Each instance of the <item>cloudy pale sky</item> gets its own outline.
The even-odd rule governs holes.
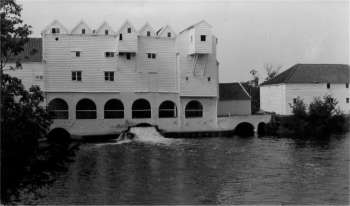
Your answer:
[[[281,72],[296,63],[334,63],[349,64],[349,1],[329,1],[305,0],[293,1],[288,0],[270,1],[261,1],[253,0],[243,1],[203,0],[181,1],[159,0],[137,1],[115,0],[33,0],[17,0],[23,7],[22,17],[25,23],[32,25],[34,37],[39,37],[41,30],[55,19],[64,24],[68,29],[72,29],[82,18],[93,28],[97,28],[103,21],[107,21],[116,31],[127,18],[139,29],[147,20],[156,29],[169,23],[177,33],[186,27],[203,19],[213,26],[213,34],[219,38],[218,50],[218,60],[220,64],[219,70],[220,82],[243,81],[250,79],[249,70],[254,69],[259,71],[261,79],[265,77],[264,64],[268,63],[276,66],[282,65]]]

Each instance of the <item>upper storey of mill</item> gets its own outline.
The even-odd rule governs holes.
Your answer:
[[[212,44],[213,36],[211,30],[212,26],[203,20],[188,27],[179,33],[177,33],[168,25],[164,26],[157,30],[155,30],[147,21],[138,31],[130,21],[126,20],[118,30],[114,30],[107,22],[104,22],[96,29],[91,28],[87,23],[82,20],[73,28],[69,30],[62,24],[59,21],[55,20],[45,28],[41,33],[43,37],[52,35],[56,36],[60,35],[85,36],[104,36],[113,37],[118,40],[118,52],[127,52],[136,53],[138,49],[137,41],[138,37],[151,38],[158,38],[175,40],[180,47],[185,49],[185,53],[190,55],[197,54],[208,54],[212,53]]]

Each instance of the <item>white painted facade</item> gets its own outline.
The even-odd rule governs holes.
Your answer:
[[[216,56],[216,47],[217,39],[211,32],[211,26],[203,21],[177,35],[168,25],[157,34],[148,23],[138,31],[134,27],[129,21],[125,22],[120,29],[116,32],[105,22],[95,31],[82,21],[69,33],[67,29],[56,20],[42,32],[43,48],[44,84],[43,88],[48,103],[57,98],[64,100],[68,105],[68,119],[55,119],[52,128],[61,127],[76,135],[117,133],[129,126],[139,123],[148,123],[157,125],[162,129],[169,131],[194,131],[213,130],[217,129],[218,77],[218,66]],[[91,99],[96,106],[96,119],[76,119],[76,104],[83,99]],[[111,99],[118,99],[124,104],[124,117],[119,119],[104,119],[104,104]],[[132,104],[138,99],[145,99],[151,104],[151,117],[141,119],[132,117]],[[176,117],[166,118],[159,118],[159,105],[167,99],[176,104]],[[187,104],[193,100],[201,103],[203,109],[201,117],[186,117],[185,112]],[[114,81],[105,81],[105,72],[114,72]],[[76,71],[81,72],[81,81],[74,81],[71,74]],[[205,41],[201,41],[201,35],[205,35]],[[59,32],[52,32],[54,28],[58,28]],[[106,57],[106,52],[114,54]],[[150,35],[146,35],[149,30]]]
[[[322,97],[326,95],[330,95],[338,101],[338,107],[344,112],[350,114],[350,103],[347,103],[346,98],[350,98],[350,89],[346,87],[345,83],[340,84],[332,83],[331,82],[329,90],[326,83],[316,83],[292,84],[288,84],[266,85],[260,87],[260,106],[262,110],[270,112],[275,112],[278,114],[286,115],[291,114],[291,109],[289,105],[293,103],[293,99],[299,97],[308,105],[312,102],[315,97]]]

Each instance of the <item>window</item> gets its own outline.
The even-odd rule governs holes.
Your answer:
[[[35,78],[35,80],[42,80],[43,79],[43,75],[36,75]]]
[[[58,28],[52,28],[51,33],[55,34],[56,33],[60,33],[60,29]]]
[[[107,30],[105,30],[105,35],[108,35],[109,31]]]
[[[185,117],[188,118],[195,118],[202,117],[203,115],[203,108],[202,104],[199,101],[193,100],[186,105],[185,110]]]
[[[327,89],[330,89],[330,83],[327,83]]]
[[[177,109],[175,103],[174,103],[171,101],[165,101],[161,103],[159,107],[159,118],[173,118],[177,117]]]
[[[206,40],[206,35],[200,35],[201,41],[205,42]]]
[[[81,33],[82,31],[82,34],[85,34],[85,29],[82,29]]]
[[[151,34],[151,32],[149,31],[147,31],[147,36],[150,36]]]
[[[54,119],[68,119],[68,105],[63,99],[57,98],[52,100],[51,100],[48,105],[48,109],[50,116]]]
[[[131,28],[129,26],[127,29],[127,33],[131,33]]]
[[[92,100],[88,99],[83,99],[79,101],[76,106],[76,119],[95,119],[97,118],[96,107],[95,103]]]
[[[119,35],[119,40],[123,40],[123,37],[121,33]]]
[[[76,57],[80,57],[80,51],[76,51],[75,54]]]
[[[208,83],[209,82],[211,81],[211,77],[206,78],[208,79]]]
[[[296,104],[297,100],[297,98],[293,98],[293,103]]]
[[[105,57],[114,57],[114,52],[105,52]]]
[[[82,72],[80,71],[72,71],[72,81],[81,81],[82,79]]]
[[[129,60],[131,59],[131,57],[130,53],[127,53],[126,55],[126,59]]]
[[[168,37],[171,37],[171,33],[169,31],[167,34]]]
[[[150,104],[147,100],[143,99],[137,99],[132,105],[132,118],[151,118],[151,108]]]
[[[120,119],[124,118],[124,108],[123,104],[120,100],[116,99],[112,99],[108,101],[107,101],[104,107],[104,118],[107,119]]]
[[[110,71],[106,72],[104,72],[105,76],[105,81],[114,81],[114,72]]]
[[[54,39],[57,41],[60,39],[57,37]]]
[[[189,79],[189,77],[187,75],[185,79],[188,81]]]
[[[147,57],[150,59],[155,59],[156,58],[156,54],[154,53],[147,53]]]
[[[346,103],[349,103],[349,98],[346,98]]]
[[[349,88],[349,83],[346,83],[346,88]]]

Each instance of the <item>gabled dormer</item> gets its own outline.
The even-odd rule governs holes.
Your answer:
[[[176,37],[176,34],[172,28],[168,25],[165,26],[161,28],[157,31],[157,36],[162,37],[168,38],[172,38]]]
[[[102,35],[113,35],[115,34],[115,30],[114,32],[112,28],[107,22],[103,22],[99,28],[97,29],[95,34]]]
[[[188,34],[189,50],[189,54],[208,54],[212,53],[212,34],[211,30],[212,26],[207,23],[207,22],[203,20],[191,26],[190,26],[181,32],[180,31],[180,35],[186,33]]]
[[[117,33],[118,37],[118,52],[121,53],[136,53],[137,51],[137,32],[134,26],[127,20],[121,27],[118,31]]]
[[[58,20],[55,20],[50,24],[43,30],[42,30],[41,34],[43,35],[44,34],[55,34],[53,35],[62,34],[67,34],[69,33],[68,29],[61,24]]]
[[[152,28],[148,22],[140,29],[139,34],[141,36],[145,36],[152,37],[156,36],[154,29]]]
[[[71,34],[81,35],[85,35],[92,34],[92,30],[83,20],[81,21],[72,29]]]

